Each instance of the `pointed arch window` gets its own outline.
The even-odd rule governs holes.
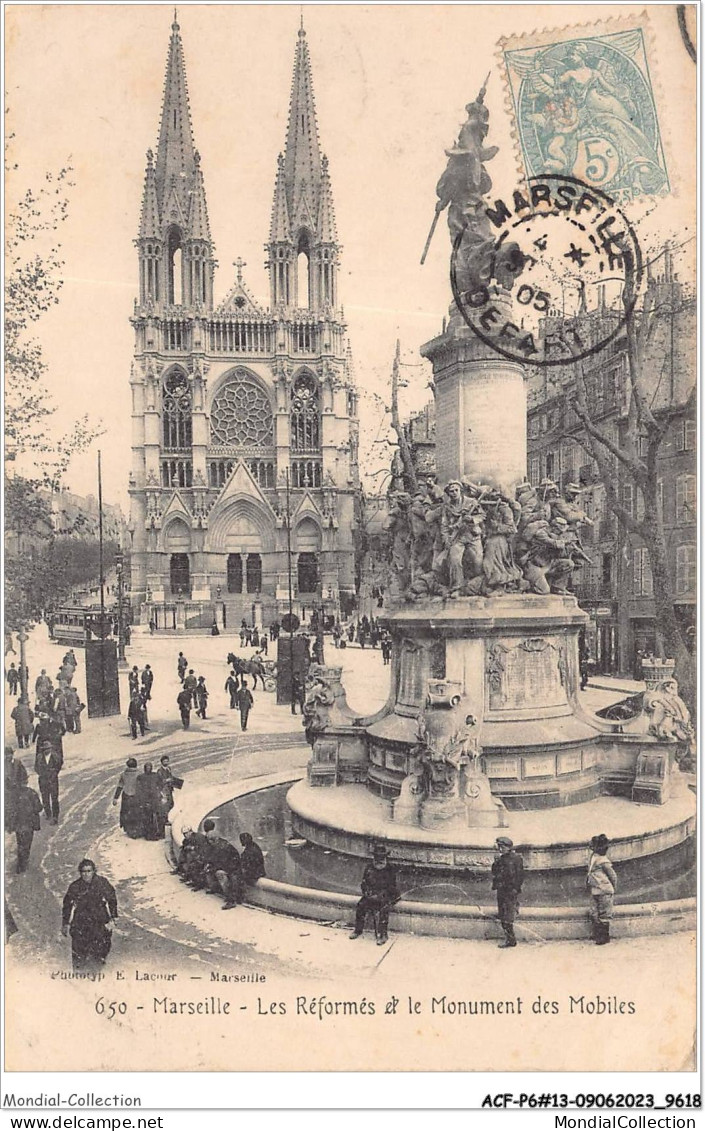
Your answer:
[[[292,399],[290,419],[291,427],[291,449],[295,452],[319,452],[321,427],[320,418],[320,400],[317,382],[311,373],[305,372],[296,377],[292,391]]]
[[[169,305],[181,305],[183,301],[183,280],[182,243],[181,230],[173,225],[169,230],[167,246],[167,291]]]
[[[192,448],[192,399],[190,386],[186,375],[180,371],[175,371],[166,377],[163,388],[162,412],[163,428],[163,445],[166,450],[180,450]]]
[[[311,275],[311,251],[308,231],[304,230],[300,233],[297,243],[297,259],[296,263],[297,277],[297,307],[309,309],[312,301]]]

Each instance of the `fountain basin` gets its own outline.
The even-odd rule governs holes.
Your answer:
[[[345,927],[352,922],[363,866],[362,859],[308,844],[303,848],[287,848],[285,842],[294,833],[296,820],[285,801],[295,785],[290,771],[231,785],[212,786],[181,799],[172,814],[171,836],[174,847],[179,847],[181,825],[199,826],[208,815],[216,820],[219,832],[236,843],[238,831],[250,830],[266,853],[268,875],[247,891],[246,904],[268,911]],[[415,867],[408,873],[403,863],[399,867],[400,902],[394,908],[390,922],[392,931],[472,939],[492,939],[501,937],[488,876],[484,869],[470,873]],[[657,934],[696,929],[694,843],[692,832],[685,840],[652,855],[648,868],[653,881],[644,885],[640,863],[613,853],[621,883],[613,922],[615,937]],[[588,900],[584,888],[585,840],[572,846],[581,852],[579,865],[549,872],[528,869],[521,915],[518,923],[519,937],[527,941],[589,938]],[[695,817],[682,814],[692,830]],[[643,810],[654,816],[654,807],[644,806]],[[389,843],[390,855],[395,859],[395,846]]]

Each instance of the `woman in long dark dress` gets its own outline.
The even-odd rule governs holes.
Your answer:
[[[143,771],[136,779],[136,798],[140,811],[141,835],[147,840],[158,840],[164,838],[164,829],[163,810],[159,777],[153,772],[153,766],[152,762],[146,762]]]
[[[126,768],[121,774],[113,798],[113,805],[117,804],[118,800],[122,797],[119,818],[119,824],[129,838],[134,839],[140,836],[142,819],[141,810],[136,794],[137,786],[137,779],[139,775],[136,758],[128,758]]]
[[[111,947],[112,922],[118,918],[117,900],[115,890],[105,878],[97,874],[96,867],[92,860],[85,858],[78,865],[79,877],[68,888],[63,901],[62,922],[62,934],[66,937],[70,932],[72,943],[72,962],[74,971],[83,971],[98,968],[104,964]]]

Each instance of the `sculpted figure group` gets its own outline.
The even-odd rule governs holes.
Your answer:
[[[466,479],[450,481],[442,491],[433,475],[427,475],[414,494],[398,491],[391,496],[388,524],[391,539],[392,595],[410,601],[429,597],[451,598],[517,592],[568,594],[568,582],[573,571],[589,560],[581,544],[579,526],[593,523],[579,505],[580,486],[568,483],[562,497],[556,484],[547,478],[536,489],[525,479],[517,485],[513,498],[498,488]]]

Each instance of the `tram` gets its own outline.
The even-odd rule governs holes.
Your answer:
[[[96,606],[62,606],[46,616],[50,637],[55,643],[84,647],[87,640],[105,638],[115,633],[117,622],[117,609],[112,607],[105,610],[103,628],[101,632],[101,617],[100,608]]]

